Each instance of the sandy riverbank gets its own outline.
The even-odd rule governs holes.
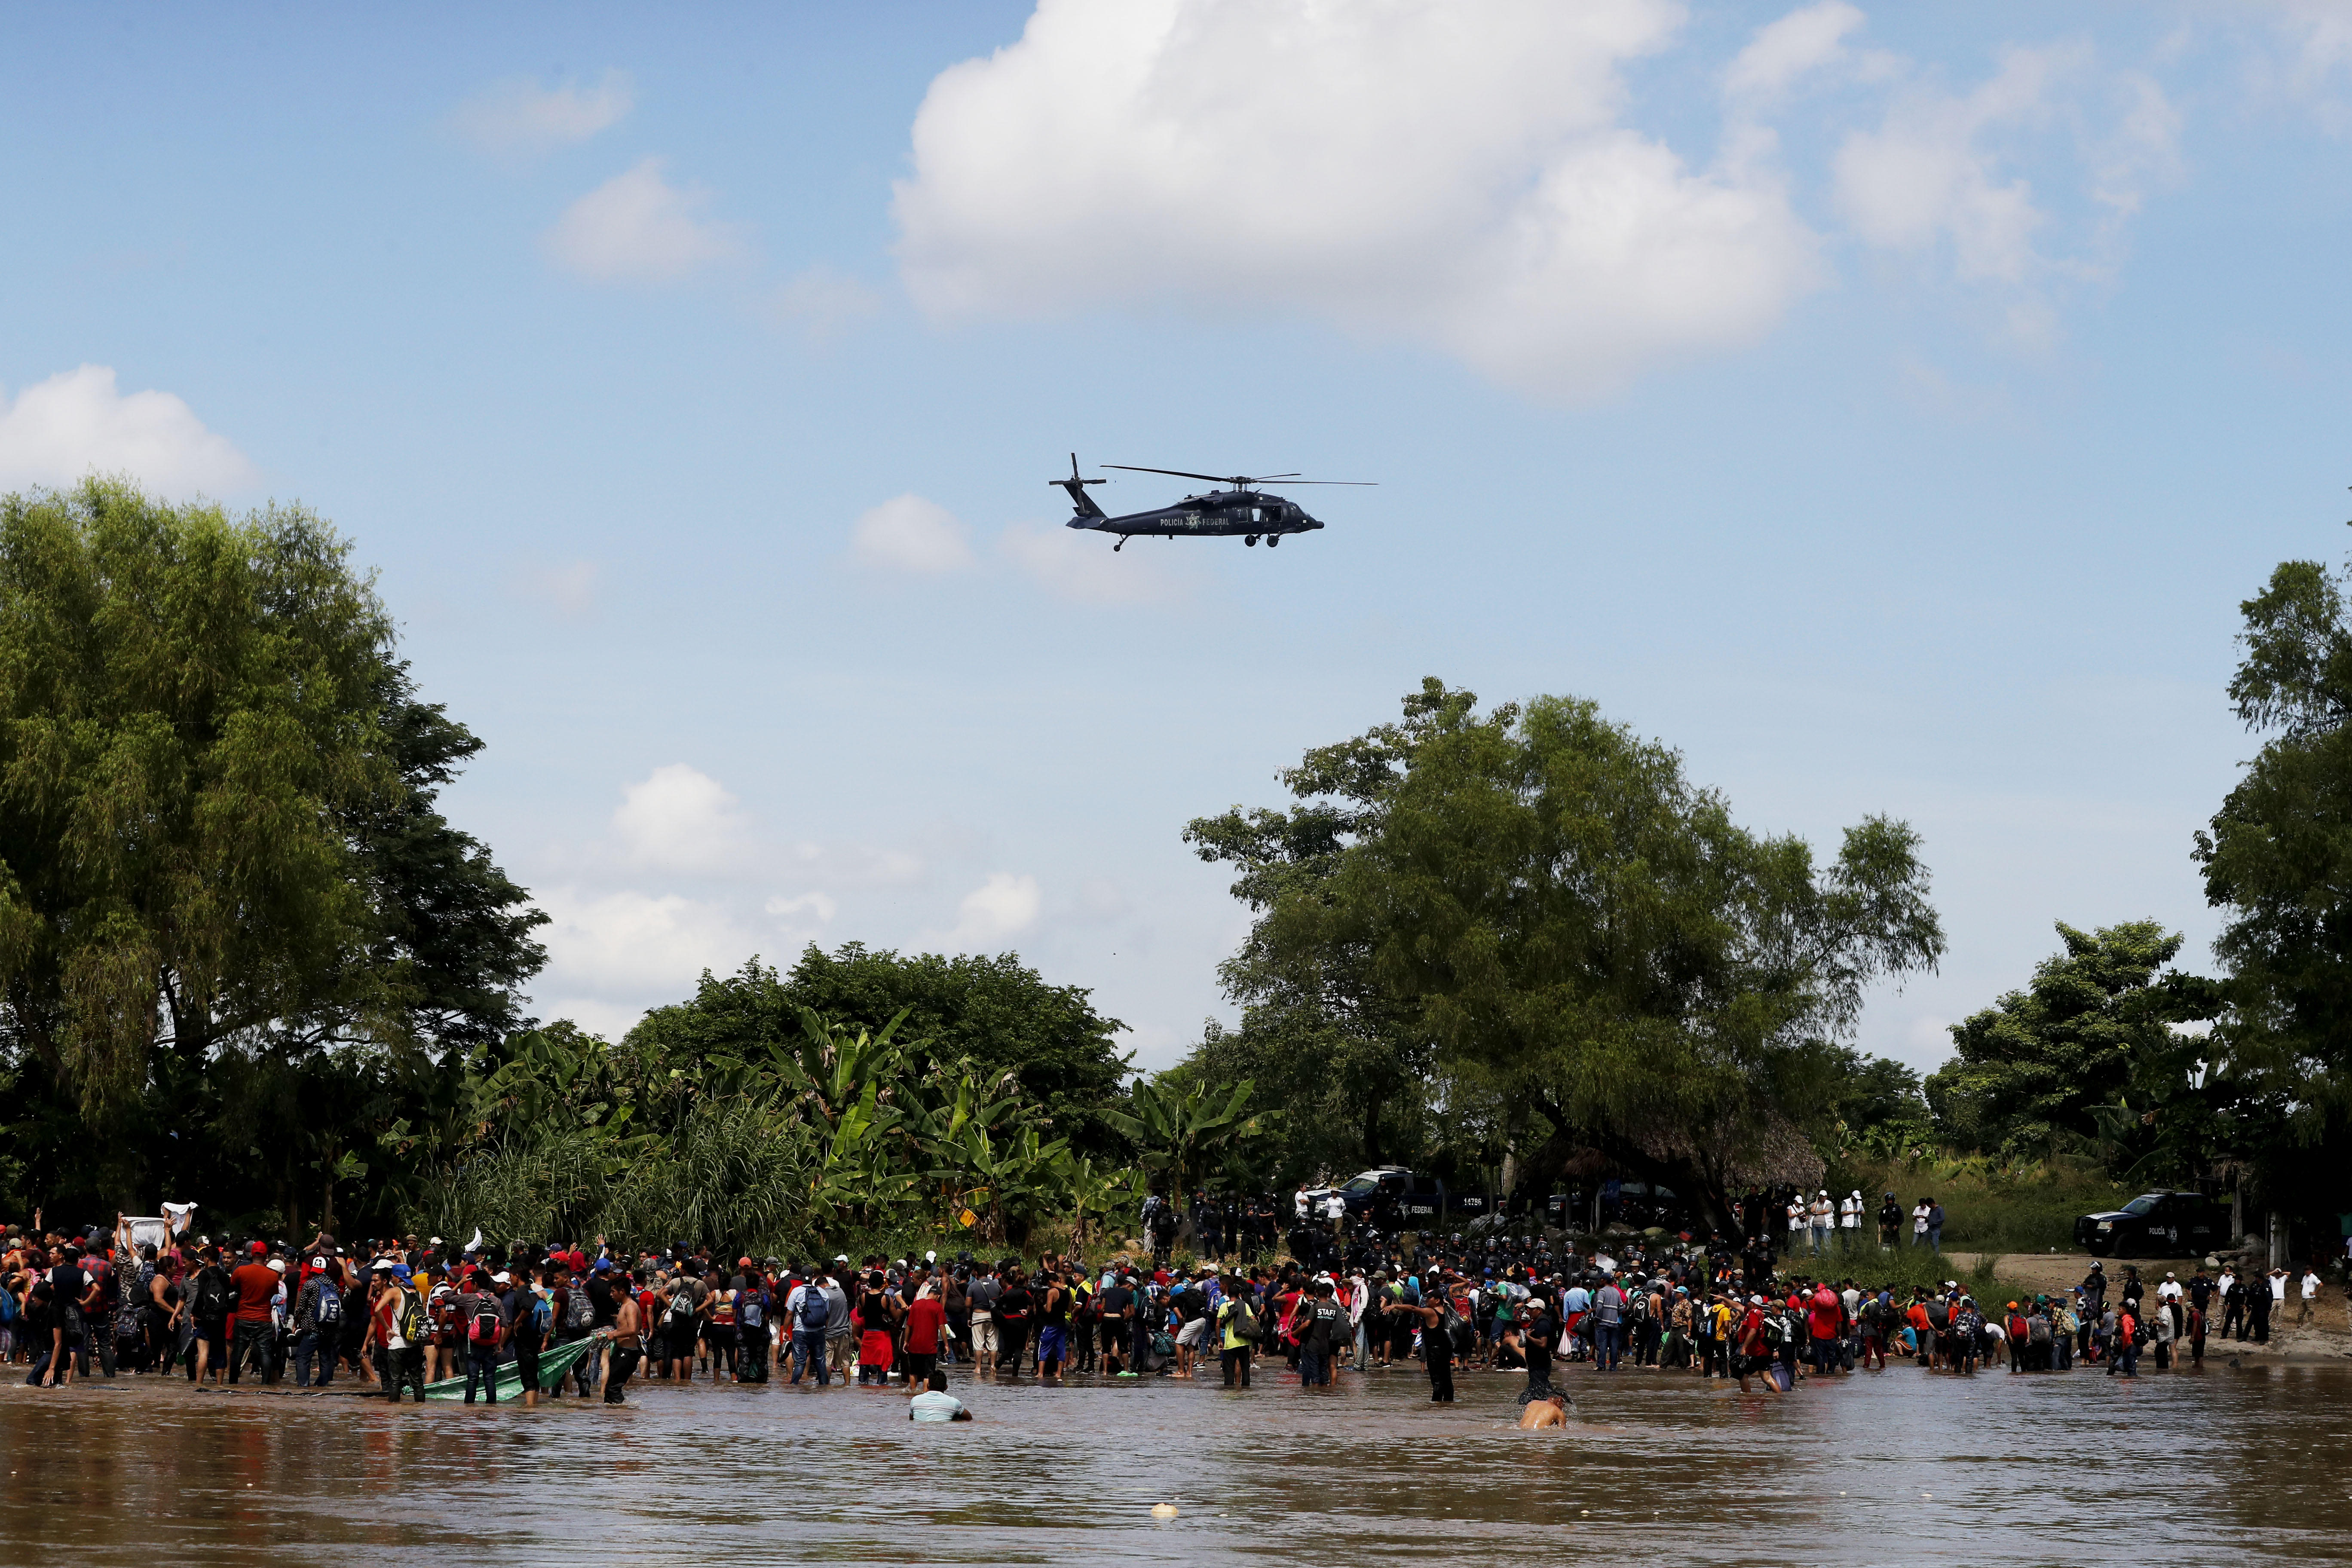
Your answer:
[[[2313,1302],[2309,1323],[2300,1324],[2299,1280],[2290,1280],[2289,1300],[2281,1314],[2273,1316],[2269,1342],[2208,1341],[2208,1360],[2222,1354],[2269,1361],[2340,1361],[2352,1357],[2352,1303],[2339,1286],[2326,1283]],[[2053,1294],[2081,1283],[2095,1259],[2084,1253],[2010,1253],[1992,1256],[1995,1277],[2023,1288]],[[2104,1259],[2109,1279],[2119,1281],[2128,1263],[2152,1289],[2170,1270],[2185,1279],[2197,1268],[2196,1259]],[[1948,1254],[1957,1269],[1974,1269],[1982,1256],[1955,1251]]]

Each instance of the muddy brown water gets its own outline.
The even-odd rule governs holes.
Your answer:
[[[2305,1563],[2352,1558],[2352,1367],[2218,1365],[2126,1383],[2096,1373],[1958,1379],[1902,1367],[1775,1399],[1678,1375],[1569,1373],[1577,1419],[1564,1434],[1516,1431],[1517,1374],[1462,1373],[1460,1403],[1433,1407],[1417,1370],[1341,1375],[1334,1391],[1305,1393],[1278,1371],[1242,1394],[1206,1381],[1002,1385],[952,1381],[981,1417],[974,1425],[913,1426],[896,1389],[636,1385],[626,1405],[402,1405],[332,1393],[205,1392],[134,1376],[58,1392],[0,1384],[0,1537],[27,1563],[101,1525],[110,1560],[155,1563],[349,1563],[397,1548],[492,1563],[706,1558],[737,1563],[1257,1563],[1318,1564],[1557,1561],[1563,1552],[1627,1563]],[[1179,1516],[1156,1522],[1151,1505],[1172,1499]]]

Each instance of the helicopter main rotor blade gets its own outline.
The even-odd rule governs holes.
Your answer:
[[[1130,471],[1150,472],[1172,476],[1192,478],[1213,483],[1227,483],[1231,476],[1217,476],[1181,470],[1171,470],[1126,465],[1101,464],[1097,466]]]
[[[1294,473],[1256,476],[1218,476],[1185,470],[1172,470],[1128,465],[1099,464],[1105,468],[1189,478],[1243,488],[1255,484],[1277,481],[1307,484],[1363,486],[1377,487],[1378,481],[1328,481],[1304,479]]]

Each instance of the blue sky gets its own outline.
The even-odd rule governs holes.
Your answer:
[[[2238,605],[2281,559],[2343,552],[2352,337],[2352,10],[2335,4],[1684,6],[1655,0],[1454,7],[1183,1],[1028,5],[404,10],[396,19],[255,5],[209,13],[18,7],[0,27],[0,488],[68,481],[94,467],[241,506],[297,498],[335,521],[380,577],[424,686],[490,742],[448,803],[556,917],[537,1005],[610,1032],[755,952],[786,963],[805,941],[1020,952],[1054,980],[1090,986],[1150,1067],[1194,1039],[1244,917],[1178,837],[1189,816],[1278,798],[1273,773],[1306,749],[1378,723],[1428,673],[1497,700],[1565,691],[1670,744],[1754,826],[1813,838],[1882,811],[1923,831],[1952,946],[1940,973],[1873,1001],[1862,1043],[1927,1068],[1948,1051],[1942,1026],[2021,982],[2068,922],[2161,918],[2202,946],[2213,928],[2188,849],[2252,746],[2225,710]],[[1108,546],[1066,533],[1053,476],[1081,460],[1376,479],[1381,489],[1299,492],[1331,526],[1273,552],[1227,541]],[[1184,488],[1123,474],[1099,498],[1137,510]]]

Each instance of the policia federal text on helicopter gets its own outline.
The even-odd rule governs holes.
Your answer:
[[[1308,481],[1293,475],[1224,477],[1123,465],[1102,465],[1108,468],[1203,479],[1227,488],[1187,498],[1169,508],[1117,516],[1108,515],[1086,492],[1086,487],[1108,482],[1100,479],[1081,479],[1074,453],[1070,478],[1051,481],[1069,493],[1076,511],[1066,526],[1119,535],[1115,552],[1136,535],[1240,537],[1254,547],[1262,536],[1271,548],[1285,535],[1319,530],[1326,526],[1296,503],[1253,487],[1275,479],[1305,484],[1370,485],[1370,481]]]

